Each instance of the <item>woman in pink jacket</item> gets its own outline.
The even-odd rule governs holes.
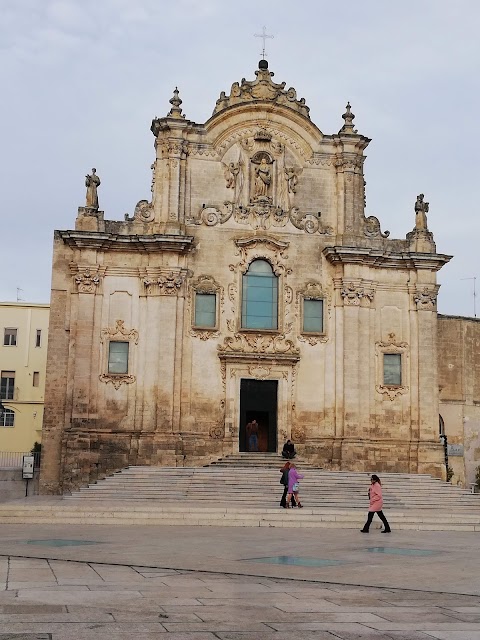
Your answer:
[[[370,505],[367,520],[361,532],[368,533],[370,525],[373,519],[374,514],[377,513],[377,514],[385,526],[381,533],[390,533],[391,531],[389,524],[382,510],[383,506],[383,502],[381,482],[377,475],[373,474],[371,477],[371,485],[369,489],[369,495]]]
[[[288,477],[288,493],[286,497],[286,507],[290,509],[290,501],[293,495],[298,507],[302,508],[303,506],[300,501],[299,496],[299,485],[298,480],[304,478],[304,475],[298,474],[295,464],[291,463],[289,472]]]

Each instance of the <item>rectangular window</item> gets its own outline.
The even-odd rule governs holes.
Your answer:
[[[195,327],[207,327],[212,328],[216,327],[216,294],[206,293],[195,293]]]
[[[0,427],[14,427],[15,415],[14,411],[13,411],[9,409],[4,409],[3,413],[0,420]]]
[[[113,374],[128,374],[128,368],[129,344],[130,342],[110,341],[109,345],[108,368],[108,373]]]
[[[0,379],[0,400],[13,400],[14,398],[15,372],[11,371],[2,371]]]
[[[4,346],[16,346],[17,342],[17,329],[15,328],[5,328],[4,331]]]
[[[39,372],[33,372],[33,385],[34,387],[38,387],[39,385]]]
[[[303,332],[318,333],[323,333],[323,300],[309,299],[305,298],[303,302]]]
[[[276,279],[256,276],[243,277],[242,328],[255,329],[277,329],[277,313],[278,305],[277,284]]]
[[[384,385],[391,386],[401,386],[402,382],[401,369],[401,354],[391,354],[385,353],[383,356],[384,382]]]
[[[41,347],[41,331],[42,330],[38,329],[36,331],[36,342],[35,346],[37,347]]]

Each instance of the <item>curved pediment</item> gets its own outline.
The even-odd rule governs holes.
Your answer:
[[[213,115],[214,115],[232,106],[259,101],[271,102],[285,106],[299,113],[306,118],[310,119],[309,114],[310,107],[306,106],[304,98],[298,99],[296,91],[293,87],[285,90],[286,82],[278,84],[272,81],[274,73],[268,70],[268,65],[266,59],[259,62],[259,69],[255,71],[256,79],[252,81],[247,81],[244,77],[240,83],[236,82],[232,85],[230,92],[228,96],[222,91],[214,109]]]

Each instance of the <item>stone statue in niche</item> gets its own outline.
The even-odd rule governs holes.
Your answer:
[[[415,206],[415,229],[422,230],[428,230],[427,219],[426,213],[429,211],[429,203],[424,201],[424,194],[419,194],[416,201]]]
[[[255,199],[260,198],[268,198],[272,179],[272,175],[271,168],[267,154],[263,154],[256,160],[252,158],[252,162],[256,163],[255,172],[254,192],[253,193]]]
[[[91,209],[98,210],[99,206],[97,188],[101,183],[99,178],[96,174],[96,169],[92,167],[92,174],[90,175],[87,174],[85,180],[85,186],[87,187],[86,196],[86,207]]]

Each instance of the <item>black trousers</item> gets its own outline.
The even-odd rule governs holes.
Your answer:
[[[369,511],[368,514],[367,520],[363,528],[364,531],[368,532],[373,519],[375,513],[377,514],[384,525],[386,531],[390,531],[390,526],[385,516],[382,511]]]
[[[284,490],[282,498],[280,504],[281,507],[286,507],[286,498],[288,491],[288,486],[284,486]],[[294,507],[296,506],[296,502],[294,497],[292,493],[291,500],[291,506]]]

